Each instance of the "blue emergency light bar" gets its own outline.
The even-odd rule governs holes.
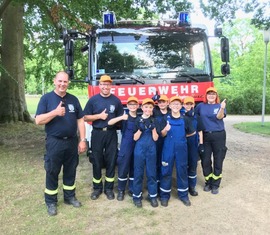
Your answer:
[[[113,12],[112,12],[106,11],[108,12],[104,12],[103,15],[103,26],[106,27],[106,26],[109,27],[107,26],[111,27],[115,25],[116,23],[115,13]]]
[[[189,12],[180,12],[178,18],[178,25],[181,26],[189,26],[191,25],[191,21],[190,14]]]

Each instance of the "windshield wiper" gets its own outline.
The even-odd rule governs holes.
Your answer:
[[[136,75],[133,74],[129,76],[126,75],[127,80],[128,79],[131,79],[139,83],[144,84],[145,84],[145,81],[141,79],[141,78]]]
[[[193,81],[198,82],[200,81],[191,75],[184,73],[180,73],[182,74],[178,74],[177,78],[180,77],[187,77],[191,79]],[[177,81],[177,80],[178,79],[174,80]]]

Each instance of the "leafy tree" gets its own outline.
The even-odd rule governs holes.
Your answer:
[[[252,13],[252,22],[257,28],[266,29],[270,29],[270,14],[269,16],[270,2],[267,0],[256,0],[258,1],[250,0],[207,0],[209,1],[200,0],[200,6],[206,16],[208,16],[212,19],[215,19],[217,23],[231,22],[232,24],[232,20],[236,18],[237,14],[240,10],[246,13]]]
[[[23,52],[23,39],[24,35],[23,10],[23,4],[19,3],[13,4],[7,2],[11,1],[6,1],[2,3],[2,7],[6,9],[1,14],[2,22],[2,30],[1,57],[1,66],[0,95],[0,122],[23,121],[30,122],[30,116],[27,110],[26,106],[24,90],[25,71],[24,67]]]
[[[191,8],[191,3],[172,0],[166,1],[152,1],[141,0],[137,1],[123,0],[103,0],[99,1],[95,0],[86,0],[74,1],[62,0],[58,1],[52,0],[41,1],[37,0],[3,0],[0,4],[0,13],[2,34],[1,37],[1,55],[0,70],[1,74],[0,85],[0,123],[23,121],[26,122],[32,121],[27,110],[25,99],[25,74],[30,79],[37,82],[36,90],[39,91],[42,78],[46,82],[51,81],[54,75],[59,69],[64,68],[63,51],[59,42],[59,35],[63,27],[70,28],[74,28],[87,31],[92,27],[92,23],[97,19],[101,19],[101,15],[103,11],[108,9],[113,11],[120,17],[133,19],[138,17],[145,18],[149,18],[158,13],[164,13],[174,6],[175,11],[188,10]],[[86,67],[76,63],[77,77],[83,77],[86,72]],[[25,73],[24,61],[31,62]]]
[[[61,1],[51,0],[42,1],[36,0],[2,0],[0,4],[1,34],[1,52],[0,70],[1,74],[0,83],[0,123],[21,121],[26,122],[31,121],[26,105],[24,93],[25,93],[25,79],[30,79],[37,82],[36,88],[30,88],[40,91],[41,80],[51,83],[52,78],[57,71],[64,68],[63,51],[59,37],[62,27],[71,28],[88,31],[97,19],[101,19],[101,15],[104,10],[112,10],[121,18],[126,18],[133,19],[137,18],[144,19],[151,18],[169,11],[173,14],[180,11],[192,9],[192,5],[189,1],[169,0],[168,1],[144,0],[133,1],[129,0],[82,0],[78,1],[60,0]],[[209,0],[207,5],[201,0],[201,5],[204,9],[206,15],[221,22],[233,18],[237,9],[242,9],[246,5],[246,11],[251,11],[256,10],[258,15],[264,12],[266,8],[261,5],[254,4],[249,0],[247,5],[245,0],[221,0],[217,1]],[[78,62],[75,66],[77,72],[76,76],[80,78],[86,75],[86,66],[79,65],[82,56],[74,55],[78,57]],[[269,18],[263,16],[252,22],[258,27],[262,24],[269,22]],[[25,69],[25,61],[28,65]],[[267,1],[265,6],[269,6]]]
[[[233,20],[233,27],[229,24],[226,25],[224,29],[225,33],[230,39],[230,50],[231,54],[230,58],[231,70],[231,74],[226,78],[218,80],[215,80],[215,84],[220,91],[222,98],[227,98],[228,102],[228,110],[230,113],[241,114],[261,114],[262,93],[263,77],[264,53],[264,45],[261,32],[253,26],[251,25],[249,19]],[[266,113],[270,113],[270,103],[268,102],[269,98],[266,98]],[[270,90],[268,85],[266,96],[269,97]],[[268,78],[267,85],[270,82]],[[215,61],[217,56],[214,55]]]

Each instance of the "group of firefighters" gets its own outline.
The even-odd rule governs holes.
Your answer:
[[[142,115],[137,117],[137,111],[139,107],[139,100],[135,97],[129,97],[127,104],[128,113],[113,119],[108,122],[109,125],[116,122],[122,121],[122,139],[117,159],[118,171],[118,191],[117,200],[122,201],[124,198],[126,185],[128,181],[128,192],[133,198],[134,204],[138,207],[142,207],[143,181],[144,173],[146,170],[148,194],[147,198],[153,207],[158,207],[157,197],[160,197],[162,206],[167,206],[170,196],[174,163],[175,162],[177,173],[177,183],[178,195],[180,199],[185,205],[189,206],[188,191],[194,196],[198,195],[195,189],[196,183],[196,172],[198,156],[197,122],[192,115],[192,119],[188,118],[179,111],[182,109],[182,99],[176,95],[169,100],[166,95],[162,95],[155,100],[148,98],[144,99],[141,105]],[[186,108],[190,110],[194,105],[194,99],[191,97],[186,97],[184,101]],[[187,138],[191,146],[195,147],[197,151],[190,152],[190,161],[188,161],[188,151]]]
[[[197,197],[196,185],[197,181],[197,163],[200,158],[205,180],[204,191],[210,191],[214,194],[218,194],[222,173],[222,167],[226,152],[226,135],[223,119],[226,115],[226,99],[220,103],[216,88],[212,87],[207,89],[204,102],[195,106],[194,98],[189,96],[182,99],[178,96],[168,97],[164,95],[144,99],[140,105],[136,97],[132,96],[128,98],[126,112],[117,96],[111,94],[112,78],[107,75],[101,76],[99,83],[100,93],[90,98],[83,111],[76,97],[66,92],[68,85],[68,75],[64,72],[59,72],[54,79],[55,90],[43,96],[40,101],[36,115],[36,124],[45,124],[45,130],[47,135],[45,161],[46,178],[45,201],[49,215],[57,215],[58,175],[63,165],[63,180],[64,202],[79,208],[81,204],[75,196],[75,187],[76,168],[78,164],[78,153],[86,151],[87,143],[83,122],[92,122],[92,128],[90,147],[88,151],[89,158],[93,168],[93,191],[90,196],[92,200],[96,200],[104,192],[109,200],[114,200],[114,181],[116,164],[118,169],[117,200],[123,202],[127,188],[127,192],[133,199],[134,205],[138,208],[142,207],[144,174],[146,171],[146,180],[148,192],[147,199],[153,207],[158,207],[158,197],[162,206],[167,207],[171,194],[173,169],[175,164],[177,180],[177,195],[185,206],[190,206],[189,194]],[[121,142],[118,150],[117,129],[121,128],[122,135]],[[79,130],[80,137],[79,146],[75,147],[77,136],[74,130]],[[102,172],[105,167],[105,180],[103,180]],[[140,116],[137,112],[139,107],[142,112]],[[77,149],[76,154],[73,149]]]

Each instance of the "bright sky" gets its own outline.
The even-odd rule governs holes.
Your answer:
[[[209,35],[213,35],[214,33],[214,27],[216,22],[207,18],[203,15],[201,10],[200,8],[200,4],[198,0],[190,0],[194,7],[194,12],[191,13],[191,22],[194,24],[203,24],[207,27]],[[254,13],[250,13],[248,14],[246,13],[241,10],[238,10],[236,13],[236,18],[252,18],[253,14]],[[264,11],[265,16],[270,14],[270,1],[268,0],[257,0],[258,3],[261,4],[265,3],[269,6],[264,9],[265,13]],[[251,1],[252,0],[248,0],[247,2]],[[166,19],[166,15],[165,13],[165,17]],[[208,0],[204,0],[206,1]]]
[[[194,12],[191,13],[191,23],[194,24],[204,24],[207,28],[209,36],[210,35],[214,35],[214,31],[215,21],[207,19],[203,14],[200,8],[200,4],[198,0],[190,0],[194,6]]]
[[[192,24],[203,24],[207,27],[208,31],[209,36],[210,35],[214,35],[214,31],[215,21],[207,19],[202,13],[200,9],[198,7],[195,11],[195,13],[191,13],[191,20]]]
[[[208,30],[209,35],[213,35],[214,33],[214,27],[216,22],[214,20],[210,20],[205,17],[202,13],[200,8],[199,3],[197,0],[191,0],[191,1],[194,5],[194,9],[195,13],[191,13],[192,24],[193,23],[198,23],[206,25]],[[248,14],[244,13],[242,10],[238,10],[240,11],[237,11],[236,16],[238,18],[251,18],[253,14],[252,13]],[[258,0],[259,2],[263,3],[269,3],[269,0]],[[270,9],[266,9],[269,10],[270,12]]]

